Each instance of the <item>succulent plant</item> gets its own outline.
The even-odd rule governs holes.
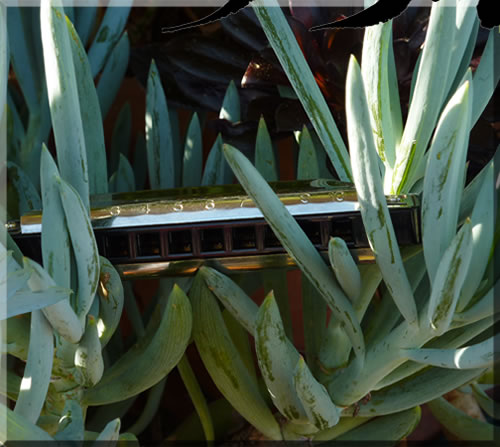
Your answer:
[[[492,31],[474,77],[468,70],[477,22],[474,8],[444,8],[434,3],[406,125],[401,116],[391,46],[391,23],[370,28],[365,33],[361,70],[353,57],[348,66],[346,110],[349,152],[281,9],[256,1],[255,12],[321,143],[317,145],[306,127],[298,135],[298,178],[328,176],[318,158],[328,156],[340,178],[356,182],[364,223],[378,263],[367,266],[355,266],[341,238],[330,241],[330,270],[264,181],[278,178],[277,163],[264,119],[259,124],[253,164],[219,135],[210,151],[204,167],[200,147],[202,114],[193,114],[184,144],[179,136],[176,111],[167,100],[155,60],[148,65],[144,138],[139,138],[131,163],[125,151],[130,110],[126,105],[119,115],[107,157],[102,125],[127,66],[129,43],[123,28],[130,8],[108,8],[97,27],[97,8],[60,8],[45,0],[39,9],[9,8],[9,52],[20,91],[9,85],[0,113],[7,107],[9,201],[6,217],[12,218],[43,206],[42,239],[43,266],[24,256],[9,236],[0,246],[0,261],[8,267],[0,285],[6,289],[7,311],[3,317],[2,354],[7,357],[7,387],[0,389],[11,405],[0,404],[0,420],[7,419],[7,427],[0,426],[0,440],[135,440],[156,414],[169,372],[177,366],[199,419],[188,418],[169,439],[193,439],[197,424],[205,440],[219,439],[232,407],[269,439],[400,439],[413,430],[420,416],[419,405],[427,401],[444,425],[463,438],[462,422],[474,439],[492,437],[492,425],[472,422],[441,399],[443,393],[470,383],[468,391],[490,415],[492,403],[479,382],[488,380],[493,351],[493,288],[500,276],[494,268],[496,210],[489,203],[498,201],[497,166],[491,161],[465,189],[465,154],[470,131],[498,83],[497,29]],[[122,280],[110,262],[98,254],[88,217],[91,194],[144,188],[148,177],[152,188],[232,182],[226,161],[262,210],[276,234],[302,270],[305,354],[293,345],[285,275],[274,272],[259,273],[259,279],[270,292],[260,307],[246,293],[255,288],[254,276],[232,278],[205,266],[193,279],[163,279],[147,312],[140,313],[132,284]],[[403,251],[397,248],[383,193],[422,192],[423,248]],[[192,339],[211,378],[225,398],[208,404],[185,350]],[[240,99],[233,82],[225,91],[220,118],[234,123],[240,120]],[[146,403],[140,416],[120,435],[122,419],[144,390]],[[0,33],[0,79],[7,80],[7,38]],[[119,325],[125,308],[135,334],[125,342]],[[33,21],[42,34],[22,32]],[[448,27],[454,39],[443,40],[441,25]],[[6,30],[5,9],[0,9],[0,30]],[[256,369],[248,334],[255,339]],[[47,148],[56,146],[57,164]],[[440,60],[438,74],[432,60]],[[372,298],[378,287],[381,300]],[[48,138],[52,127],[55,145]],[[328,306],[333,314],[327,325]]]
[[[368,28],[364,34],[362,66],[351,56],[346,83],[346,112],[350,157],[332,118],[281,10],[269,2],[255,1],[254,10],[340,177],[355,182],[365,227],[377,264],[360,270],[347,255],[342,239],[330,240],[331,271],[251,162],[235,148],[225,144],[224,154],[239,181],[260,208],[274,232],[307,279],[308,294],[303,296],[304,315],[316,322],[306,335],[323,341],[306,345],[306,362],[292,343],[274,293],[270,292],[259,307],[229,277],[205,266],[199,272],[189,293],[193,306],[193,337],[207,370],[223,395],[252,424],[269,439],[372,439],[397,440],[409,433],[420,419],[419,405],[426,403],[449,430],[466,439],[493,439],[495,426],[472,419],[443,400],[442,395],[467,383],[483,408],[490,409],[492,402],[476,383],[493,366],[496,314],[493,305],[494,288],[500,275],[495,266],[498,190],[498,153],[465,189],[465,156],[471,129],[498,84],[498,29],[492,30],[474,77],[468,68],[478,18],[474,9],[459,1],[456,8],[433,5],[407,119],[404,127],[397,95],[391,45],[391,22]],[[397,245],[384,194],[421,192],[422,248],[404,253]],[[225,326],[217,299],[255,340],[258,367],[280,418],[271,416],[258,389],[248,347],[242,346],[234,326]],[[332,314],[327,327],[326,306],[318,306],[318,299],[324,299]],[[381,286],[382,301],[373,299],[375,289]]]

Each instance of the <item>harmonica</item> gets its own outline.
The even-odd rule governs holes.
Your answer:
[[[124,278],[131,278],[188,275],[193,273],[202,265],[209,265],[227,273],[272,268],[294,267],[294,262],[282,246],[257,206],[239,185],[219,186],[195,187],[96,195],[91,197],[91,221],[100,254],[110,260]],[[282,203],[296,220],[313,245],[326,257],[330,237],[341,237],[346,243],[357,263],[369,263],[374,261],[362,220],[356,192],[352,184],[323,179],[310,181],[274,182],[270,184]],[[421,244],[418,195],[406,194],[385,196],[398,243],[401,247]],[[40,236],[42,228],[42,211],[33,211],[22,216],[19,220],[8,222],[7,228],[23,253],[36,260],[41,260]]]

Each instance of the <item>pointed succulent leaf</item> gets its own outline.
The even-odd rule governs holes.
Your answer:
[[[29,177],[23,169],[11,161],[7,161],[7,165],[8,179],[14,189],[17,196],[19,211],[19,215],[23,215],[30,211],[41,209],[41,202],[39,194]]]
[[[119,274],[110,262],[105,258],[100,256],[100,281],[98,289],[98,295],[100,303],[99,310],[99,318],[97,324],[100,333],[99,336],[101,345],[104,348],[114,333],[119,324],[124,303],[124,292],[122,283]]]
[[[99,339],[97,324],[96,320],[93,315],[87,315],[87,325],[83,336],[76,349],[74,359],[74,364],[81,377],[77,378],[83,386],[95,386],[100,380],[104,371],[104,364],[103,357],[101,352],[102,348]]]
[[[394,166],[396,137],[392,127],[391,104],[391,95],[389,91],[389,72],[388,67],[389,51],[393,51],[389,43],[392,38],[392,19],[384,23],[368,27],[365,31],[363,45],[361,71],[370,113],[371,126],[375,141],[375,147],[380,158],[387,168]]]
[[[190,338],[192,322],[191,306],[188,299],[184,293],[178,286],[174,286],[167,302],[159,325],[148,344],[136,344],[130,350],[130,354],[122,357],[108,370],[104,374],[100,382],[92,388],[87,389],[83,396],[83,401],[88,405],[100,405],[124,400],[149,388],[164,378],[176,365],[184,353]],[[145,369],[149,370],[148,374],[144,374]]]
[[[64,338],[71,343],[77,343],[80,339],[83,333],[83,329],[76,314],[73,310],[69,302],[69,295],[67,294],[65,298],[56,303],[42,309],[45,316],[55,330]],[[39,264],[27,258],[23,259],[25,267],[34,270],[28,282],[30,289],[34,292],[39,292],[55,286],[54,280],[50,276]]]
[[[277,181],[278,177],[273,146],[264,118],[261,116],[258,126],[255,150],[255,167],[267,181]]]
[[[494,207],[490,205],[494,202],[494,167],[492,164],[488,170],[471,216],[472,232],[472,255],[467,275],[464,281],[457,307],[458,312],[462,311],[468,304],[473,297],[480,284],[487,266],[489,257],[484,254],[490,252],[494,239]]]
[[[54,437],[57,441],[83,441],[84,437],[84,424],[82,407],[78,401],[73,399],[67,399],[59,423],[58,431]]]
[[[468,138],[468,128],[470,120],[469,82],[465,82],[448,103],[442,113],[433,139],[431,144],[424,182],[422,201],[422,226],[424,254],[429,275],[432,283],[436,274],[437,268],[444,252],[450,244],[456,232],[459,209],[456,205],[456,201],[461,199],[462,177]]]
[[[57,285],[64,287],[70,287],[70,275],[71,267],[70,258],[71,254],[70,249],[70,242],[66,220],[56,180],[59,176],[59,172],[53,158],[44,143],[41,154],[40,175],[42,199],[43,206],[41,244],[43,263],[48,273],[54,280]]]
[[[99,101],[86,52],[78,34],[68,17],[66,21],[70,39],[73,61],[75,68],[76,82],[78,89],[78,97],[85,141],[86,156],[88,167],[89,194],[100,194],[108,192],[107,183],[107,168],[106,151],[104,138],[103,121]]]
[[[348,152],[324,98],[307,63],[283,12],[278,6],[278,2],[274,0],[255,0],[252,5],[264,31],[300,101],[312,123],[341,181],[351,181],[351,174]]]
[[[417,324],[417,311],[412,291],[406,274],[385,198],[373,136],[371,128],[370,119],[360,68],[355,58],[351,56],[347,75],[346,88],[347,93],[346,100],[347,132],[350,145],[352,169],[362,216],[368,239],[385,282],[398,308],[406,320],[411,324]]]
[[[92,69],[92,74],[94,78],[101,70],[107,60],[110,53],[117,43],[127,22],[130,11],[132,5],[132,1],[124,2],[120,0],[112,0],[108,3],[106,11],[91,45],[88,52],[89,61]]]
[[[36,310],[31,313],[31,325],[28,357],[17,401],[14,410],[14,412],[22,416],[35,425],[40,415],[45,402],[51,377],[54,353],[54,345],[53,332],[52,328],[40,310]]]
[[[492,418],[496,417],[495,416],[495,401],[481,388],[479,384],[475,383],[471,383],[470,385],[475,398],[482,410]]]
[[[472,236],[470,219],[468,220],[459,231],[444,254],[437,270],[429,300],[426,325],[437,335],[441,335],[447,330],[450,325],[467,271],[470,261],[472,253]]]
[[[300,356],[287,339],[273,292],[269,292],[259,309],[255,324],[255,342],[257,358],[262,375],[275,405],[287,419],[296,423],[303,424],[308,423],[308,418],[297,393],[294,382],[294,370]]]
[[[126,72],[128,65],[130,50],[130,41],[126,30],[122,35],[117,43],[113,48],[109,57],[105,64],[99,79],[96,89],[99,100],[102,118],[106,117],[114,101]],[[91,9],[89,6],[85,8],[79,8],[80,10]]]
[[[205,186],[206,185],[219,185],[224,183],[224,166],[226,163],[222,153],[222,147],[223,143],[222,138],[219,133],[208,155],[204,170],[201,184]]]
[[[224,97],[223,102],[221,109],[219,113],[219,118],[227,120],[232,123],[240,122],[240,104],[239,95],[236,87],[234,81],[231,81],[229,84]]]
[[[330,239],[328,249],[329,259],[334,272],[343,290],[353,303],[355,303],[360,295],[361,291],[361,277],[360,272],[344,240],[340,238],[336,237]]]
[[[442,426],[459,439],[465,441],[493,441],[498,433],[498,429],[492,424],[473,418],[457,408],[450,403],[443,397],[440,397],[427,403],[429,409]]]
[[[408,349],[404,350],[404,355],[414,361],[443,368],[464,369],[485,368],[493,365],[494,359],[494,353],[500,351],[500,348],[494,349],[494,339],[498,345],[500,338],[498,335],[477,344],[457,349]]]
[[[188,127],[184,148],[183,169],[183,186],[199,186],[201,182],[201,178],[203,155],[202,139],[200,123],[197,113],[195,111]]]
[[[313,140],[306,126],[304,126],[300,134],[299,152],[297,168],[297,179],[316,179],[321,177],[320,175],[317,155],[317,151],[314,145]]]
[[[414,431],[421,419],[421,410],[419,406],[385,416],[380,417],[354,428],[350,431],[341,435],[334,440],[347,443],[352,441],[363,442],[390,441],[398,441],[405,438]]]
[[[76,190],[68,183],[62,179],[57,179],[58,185],[62,203],[66,217],[68,229],[76,259],[78,274],[78,287],[76,296],[77,312],[81,322],[83,323],[94,298],[97,288],[99,280],[99,257],[97,245],[94,233],[91,224],[89,215],[85,207]]]
[[[114,419],[108,423],[102,431],[97,437],[95,445],[97,446],[101,443],[98,441],[118,441],[119,437],[119,433],[121,424],[120,419]]]
[[[126,192],[135,191],[136,187],[133,169],[128,160],[121,152],[119,158],[118,168],[116,172],[112,175],[109,181],[109,187],[112,192]]]
[[[197,276],[190,291],[190,296],[193,306],[194,323],[193,328],[193,335],[195,343],[204,365],[218,389],[234,408],[246,419],[268,438],[276,440],[281,439],[280,428],[260,393],[257,382],[248,371],[236,348],[226,327],[216,299],[212,293],[205,284],[203,278]]]
[[[319,254],[296,221],[290,214],[273,191],[248,160],[239,151],[225,144],[224,148],[225,156],[243,187],[258,206],[280,242],[311,282],[320,292],[334,314],[343,324],[356,353],[360,358],[364,358],[364,343],[361,329],[350,303]]]
[[[221,302],[224,306],[233,316],[250,334],[254,335],[255,324],[255,320],[258,311],[258,307],[252,299],[235,283],[227,276],[209,267],[204,266],[199,271],[201,276],[205,281],[210,290]]]
[[[301,355],[295,368],[294,377],[295,389],[310,422],[319,430],[324,430],[337,424],[339,420],[339,410],[332,401],[325,387],[316,380],[307,366]]]
[[[53,441],[53,439],[47,432],[28,420],[23,416],[16,413],[12,410],[2,403],[0,403],[0,419],[7,422],[0,425],[0,439],[3,442],[8,439],[10,441],[21,441],[26,442],[26,440],[47,441]]]
[[[180,169],[180,166],[174,166],[173,144],[168,109],[166,100],[159,73],[154,60],[152,60],[148,76],[146,102],[146,131],[145,129],[148,166],[148,170],[151,188],[153,189],[170,188],[174,186],[174,169]]]
[[[359,416],[376,416],[395,413],[396,412],[405,410],[430,401],[473,380],[483,372],[484,368],[479,369],[461,370],[454,370],[439,368],[430,368],[419,372],[407,379],[380,390],[372,392],[370,401],[365,404],[360,406],[359,412]],[[345,411],[348,412],[352,411],[352,408]]]
[[[47,88],[58,161],[61,177],[72,184],[87,210],[89,209],[89,186],[85,138],[78,95],[78,89],[74,64],[63,63],[73,59],[71,45],[63,8],[52,4],[52,0],[45,0],[41,3],[40,12],[40,19]],[[72,117],[72,125],[68,126],[67,121],[68,117]]]

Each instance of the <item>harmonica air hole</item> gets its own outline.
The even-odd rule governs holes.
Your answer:
[[[168,251],[170,255],[184,255],[193,253],[193,248],[191,230],[177,230],[175,231],[169,231],[168,236]]]
[[[271,228],[269,226],[265,226],[264,229],[264,249],[270,249],[281,248],[281,244],[277,237],[275,235]]]
[[[256,228],[252,226],[240,226],[232,228],[232,240],[233,250],[257,250],[257,243]]]
[[[160,234],[156,232],[144,232],[136,235],[137,249],[137,257],[157,257],[161,255],[161,241]]]
[[[315,245],[321,245],[322,241],[321,236],[321,226],[320,222],[308,221],[302,220],[297,221],[304,232],[311,242]]]
[[[130,256],[129,237],[129,233],[122,232],[118,233],[111,233],[107,235],[106,240],[106,253],[109,258],[127,258]]]
[[[343,239],[348,245],[354,243],[353,231],[352,224],[352,220],[349,218],[340,218],[336,219],[332,219],[330,226],[330,237],[339,237]]]
[[[223,228],[206,228],[200,230],[200,248],[202,253],[211,252],[220,252],[224,251],[224,232]]]

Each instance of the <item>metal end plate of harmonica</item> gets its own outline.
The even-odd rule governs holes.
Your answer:
[[[112,261],[123,277],[177,276],[194,273],[200,265],[210,265],[227,272],[290,267],[294,264],[277,239],[258,208],[239,185],[188,188],[99,195],[91,197],[91,219],[100,253]],[[343,237],[357,263],[374,262],[374,255],[370,249],[362,221],[357,196],[352,184],[320,179],[311,181],[273,182],[271,187],[314,245],[325,257],[330,237]],[[420,244],[419,201],[416,195],[387,196],[387,201],[398,243],[404,246]],[[41,259],[40,240],[42,212],[32,212],[22,216],[20,220],[7,223],[7,228],[24,253],[37,260]]]

